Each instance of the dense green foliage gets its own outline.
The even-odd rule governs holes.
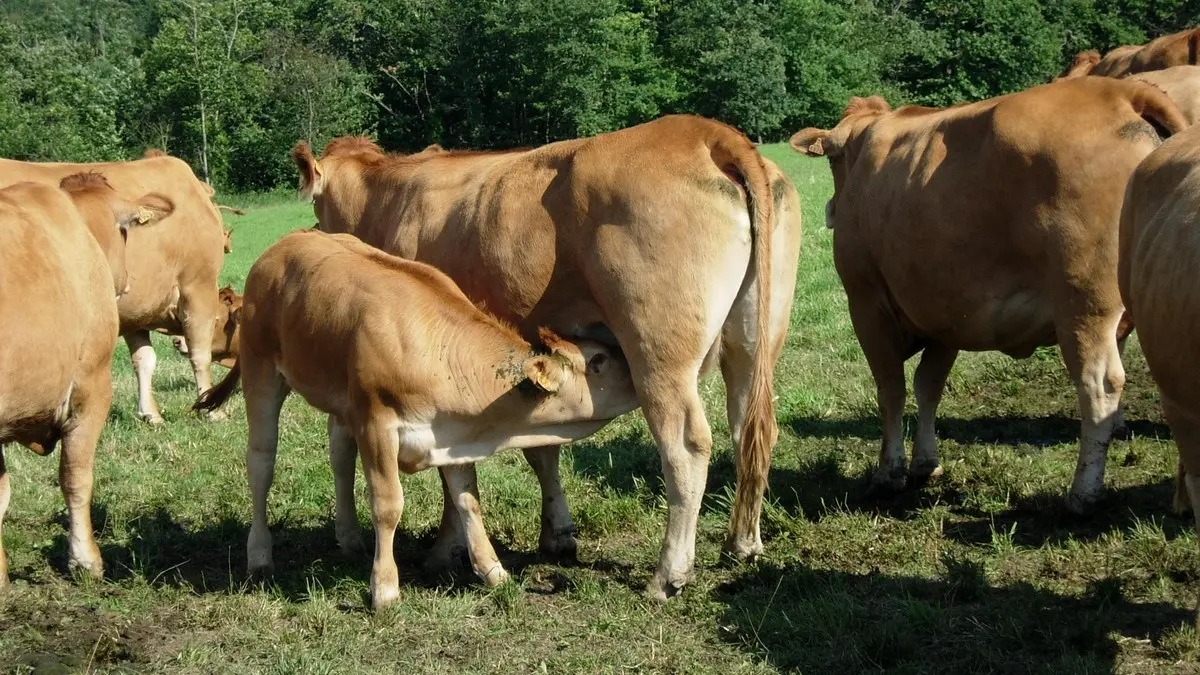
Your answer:
[[[213,183],[239,190],[267,189],[292,181],[286,150],[300,137],[320,146],[335,134],[368,132],[392,149],[415,149],[430,143],[484,148],[534,144],[615,129],[671,112],[693,112],[730,122],[757,139],[779,139],[798,126],[832,123],[850,95],[882,93],[891,101],[943,105],[1017,90],[1050,79],[1077,50],[1135,43],[1200,22],[1200,8],[1188,0],[5,0],[0,5],[0,156],[40,160],[126,159],[154,146],[183,157]]]

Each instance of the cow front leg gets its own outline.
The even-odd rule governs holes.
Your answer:
[[[924,349],[914,377],[914,389],[918,411],[918,421],[913,443],[913,459],[908,472],[910,480],[922,481],[940,476],[943,472],[938,459],[935,424],[937,409],[943,396],[946,381],[958,354],[958,350],[934,343]]]
[[[152,392],[152,381],[157,361],[157,357],[151,342],[150,332],[145,330],[135,330],[122,334],[129,349],[137,386],[137,415],[139,419],[154,424],[160,424],[164,422]]]
[[[489,540],[483,523],[477,488],[477,478],[474,464],[442,467],[442,473],[451,499],[463,524],[466,535],[468,553],[475,573],[490,587],[497,586],[510,578],[500,562]]]
[[[571,560],[575,559],[577,555],[576,529],[568,508],[565,494],[562,487],[559,466],[560,446],[546,446],[522,450],[525,458],[537,476],[542,496],[539,545],[540,552],[548,556]]]
[[[1118,314],[1108,317],[1083,317],[1058,328],[1058,334],[1065,337],[1060,343],[1062,357],[1076,386],[1081,416],[1081,437],[1076,470],[1067,501],[1068,510],[1084,516],[1093,512],[1103,495],[1107,452],[1117,420],[1125,377],[1115,334]]]

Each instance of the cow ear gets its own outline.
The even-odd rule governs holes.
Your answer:
[[[300,140],[293,149],[291,155],[300,175],[300,190],[303,197],[312,198],[320,195],[323,189],[323,170],[320,164],[313,154],[307,141]]]
[[[565,377],[561,360],[545,355],[538,355],[526,359],[522,365],[523,373],[537,388],[545,392],[554,393],[558,391]]]
[[[154,224],[171,215],[174,210],[174,203],[168,198],[158,194],[149,194],[132,203],[126,202],[118,198],[110,203],[119,226],[123,228],[143,226]]]
[[[790,138],[789,145],[796,151],[809,156],[822,156],[826,154],[824,144],[824,140],[831,133],[827,130],[815,128],[807,128],[797,132]]]

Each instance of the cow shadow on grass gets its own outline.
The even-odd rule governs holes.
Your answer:
[[[150,584],[185,589],[196,594],[230,594],[265,588],[293,603],[307,600],[317,588],[327,589],[350,583],[361,587],[364,604],[350,609],[362,609],[370,603],[367,594],[372,564],[374,533],[367,527],[362,532],[368,549],[360,554],[344,555],[337,546],[333,519],[317,525],[290,523],[286,517],[272,521],[274,572],[267,580],[247,579],[245,544],[249,528],[248,522],[231,517],[198,525],[160,507],[124,525],[129,534],[129,544],[117,544],[99,539],[107,580],[118,583],[139,576]],[[401,577],[401,589],[484,588],[470,568],[465,552],[452,570],[426,571],[423,564],[434,542],[436,530],[432,529],[415,536],[401,529],[396,535],[394,553]],[[532,565],[548,562],[535,551],[514,550],[493,539],[494,549],[507,570],[516,577]],[[66,577],[68,553],[65,516],[57,518],[62,529],[45,552],[49,565],[58,573]],[[622,577],[632,576],[630,567],[602,558],[592,562],[558,559],[552,562],[561,567],[581,566]],[[93,514],[96,529],[103,532],[109,515],[103,503],[94,503]],[[544,594],[558,592],[562,588],[552,580],[529,591]],[[14,578],[34,579],[14,569]]]
[[[762,565],[713,591],[716,599],[727,606],[717,629],[721,639],[782,670],[829,673],[877,672],[942,673],[1111,672],[1122,649],[1119,640],[1162,656],[1163,639],[1191,620],[1191,613],[1166,603],[1131,603],[1116,580],[1094,581],[1082,595],[1062,595],[1024,583],[992,587],[980,563],[943,558],[943,570],[937,578],[813,569],[800,565],[774,566]]]

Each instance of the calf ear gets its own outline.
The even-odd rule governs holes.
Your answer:
[[[831,133],[827,130],[815,128],[807,128],[795,133],[789,140],[789,145],[796,151],[809,156],[822,156],[826,154],[824,146],[824,139]]]
[[[159,194],[151,194],[142,197],[134,203],[129,203],[122,200],[111,204],[119,226],[123,228],[150,225],[158,222],[172,214],[175,207],[171,200]]]
[[[550,356],[540,355],[527,358],[522,365],[522,369],[525,375],[538,389],[550,393],[554,393],[558,391],[565,376],[561,361]]]

